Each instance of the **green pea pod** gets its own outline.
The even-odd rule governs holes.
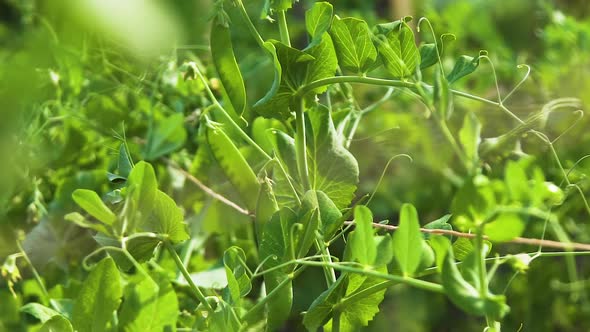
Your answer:
[[[209,145],[214,156],[223,171],[237,191],[249,210],[254,211],[257,204],[257,198],[259,190],[259,184],[256,175],[241,153],[231,140],[222,129],[222,127],[209,125],[210,126],[207,130],[207,137]]]
[[[447,78],[443,75],[441,71],[437,70],[435,73],[434,90],[434,104],[436,111],[440,116],[441,120],[444,119],[449,119],[452,114],[453,110],[453,102],[452,95],[449,84]]]
[[[276,198],[273,191],[271,184],[271,180],[265,176],[260,180],[260,188],[257,201],[255,221],[255,226],[258,240],[260,241],[262,238],[262,230],[264,229],[264,225],[269,221],[270,221],[275,212],[279,210]]]
[[[213,62],[223,86],[235,111],[238,115],[242,116],[246,108],[246,93],[243,78],[236,60],[233,49],[230,30],[227,24],[224,24],[219,18],[215,18],[211,29],[210,38],[210,45]]]

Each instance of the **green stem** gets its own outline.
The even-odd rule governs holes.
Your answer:
[[[402,283],[414,287],[437,293],[444,293],[444,290],[442,286],[438,284],[408,277],[401,276],[381,273],[373,270],[357,268],[342,265],[335,263],[329,263],[313,261],[300,260],[296,260],[296,264],[320,267],[325,265],[339,271],[353,273]]]
[[[315,244],[316,248],[321,255],[321,261],[328,263],[333,263],[330,255],[329,248],[323,243],[320,240],[316,239]],[[332,285],[332,284],[336,282],[336,277],[334,269],[328,267],[324,267],[323,269],[326,281],[328,287]]]
[[[289,35],[287,22],[285,12],[284,10],[279,10],[278,12],[277,10],[279,29],[281,41],[281,42],[287,45],[287,46],[291,46],[290,37]]]
[[[49,300],[49,295],[47,290],[38,272],[34,266],[33,265],[24,249],[22,247],[20,243],[17,239],[16,243],[19,250],[25,260],[30,268],[33,274],[34,278],[36,282],[40,288],[46,300]]]
[[[305,122],[304,113],[305,107],[305,103],[304,98],[300,98],[295,102],[296,124],[296,135],[295,139],[296,153],[296,158],[298,170],[304,189],[304,193],[311,189],[311,183],[309,177],[309,173],[307,156],[306,145]]]
[[[215,106],[219,109],[221,114],[225,117],[227,121],[236,131],[240,136],[244,140],[253,147],[268,161],[272,159],[257,143],[253,141],[250,137],[232,118],[218,101],[213,93],[210,88],[207,81],[200,71],[197,65],[194,65],[193,68],[195,72],[203,84],[208,95],[211,100]]]
[[[241,0],[237,0],[239,1],[236,1],[240,14],[242,18],[246,24],[251,34],[254,38],[259,46],[264,50],[265,50],[264,44],[264,40],[263,39],[256,28],[255,27],[248,14]]]
[[[185,278],[189,285],[192,290],[198,299],[204,306],[209,312],[213,312],[213,309],[206,299],[206,298],[199,288],[195,285],[189,273],[183,263],[181,259],[176,252],[172,244],[167,240],[163,242],[165,246],[170,253],[177,266]]]
[[[338,332],[340,331],[340,327],[341,311],[339,308],[334,308],[333,312],[332,325],[332,331],[334,332]]]

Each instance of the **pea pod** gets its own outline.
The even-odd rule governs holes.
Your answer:
[[[237,191],[249,210],[254,211],[256,207],[259,185],[256,175],[241,153],[220,126],[216,125],[208,124],[210,126],[207,130],[207,137],[209,145],[214,156],[223,171]]]
[[[211,29],[210,38],[210,44],[212,57],[214,65],[217,71],[222,84],[236,113],[241,116],[244,112],[246,108],[246,93],[243,78],[236,60],[232,45],[230,29],[227,22],[223,22],[220,18],[216,17],[213,21],[213,25]]]

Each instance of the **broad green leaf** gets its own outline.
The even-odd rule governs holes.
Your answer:
[[[528,178],[524,167],[522,162],[516,161],[508,161],[505,167],[504,175],[506,186],[510,195],[511,200],[517,203],[525,204],[528,199],[530,195],[530,187]]]
[[[396,21],[391,23],[378,25],[376,30],[379,33],[375,39],[380,56],[385,67],[392,76],[398,78],[404,78],[413,74],[420,61],[420,55],[414,39],[414,35],[411,29],[405,21]]]
[[[315,81],[326,78],[333,77],[338,67],[338,61],[332,40],[329,34],[324,34],[320,37],[320,41],[315,45],[305,50],[308,54],[314,57],[313,61],[309,63],[306,80],[305,81],[306,83]],[[324,85],[323,87],[319,87],[313,90],[313,93],[318,94],[325,92],[328,87]]]
[[[291,116],[290,106],[294,95],[299,89],[304,84],[324,78],[333,77],[338,65],[337,60],[332,40],[328,34],[321,35],[321,41],[303,51],[301,51],[274,40],[265,43],[264,45],[273,58],[273,62],[275,75],[273,84],[267,94],[254,105],[254,110],[261,115],[267,117],[274,117],[282,120],[287,119]],[[326,90],[326,87],[319,87],[312,91],[317,94]]]
[[[75,301],[72,316],[72,324],[76,330],[81,331],[96,332],[107,331],[107,325],[111,320],[114,311],[118,308],[121,301],[122,291],[119,272],[112,258],[108,257],[100,261],[94,268],[84,282]]]
[[[143,155],[146,160],[155,160],[174,151],[183,146],[186,140],[187,136],[186,130],[184,126],[184,118],[183,114],[177,113],[169,117],[156,122],[155,130],[151,131],[147,139],[147,143],[143,152]]]
[[[451,214],[447,214],[438,219],[424,225],[423,228],[428,229],[436,230],[438,229],[443,230],[452,231],[452,226],[448,222],[448,221],[452,215]],[[427,241],[430,238],[431,234],[427,233],[422,234]],[[451,237],[450,235],[445,235],[450,241]]]
[[[418,267],[417,271],[422,271],[427,268],[431,267],[435,262],[435,255],[434,251],[431,246],[430,246],[428,241],[423,241],[422,244],[422,250],[421,248],[422,253],[420,263]]]
[[[50,319],[45,322],[38,331],[41,332],[72,332],[74,331],[71,323],[64,316],[60,315],[55,315]]]
[[[386,289],[365,296],[359,297],[352,301],[347,301],[345,305],[340,305],[341,302],[346,301],[347,298],[364,291],[384,281],[381,279],[354,274],[342,274],[335,283],[314,300],[304,317],[303,322],[308,331],[317,331],[322,327],[328,331],[332,328],[330,321],[333,317],[335,309],[340,311],[340,323],[341,331],[355,331],[362,327],[367,325],[379,311],[379,305],[383,300]],[[382,267],[376,271],[382,272],[386,272],[386,268]]]
[[[474,168],[476,166],[479,159],[478,153],[479,145],[481,141],[481,125],[477,118],[473,112],[467,112],[464,118],[463,125],[459,133],[459,140],[462,146],[466,156],[470,163],[470,168]]]
[[[514,213],[501,213],[495,218],[490,222],[485,225],[484,230],[484,234],[488,236],[489,240],[496,242],[505,242],[511,240],[516,237],[520,236],[524,232],[525,225],[522,219],[518,214]]]
[[[420,226],[416,209],[410,204],[404,204],[401,209],[399,226],[393,235],[393,245],[394,255],[404,276],[410,276],[414,274],[419,266],[422,253],[422,242],[424,241],[420,230]]]
[[[462,261],[469,255],[469,253],[473,251],[474,247],[472,240],[468,239],[469,238],[459,237],[452,245],[454,255],[457,260]]]
[[[148,232],[153,232],[157,234],[165,235],[168,239],[174,243],[181,242],[189,238],[181,209],[176,205],[175,201],[162,191],[158,190],[155,199],[151,217],[147,221],[146,223],[141,225],[140,230]]]
[[[374,230],[372,226],[373,219],[371,211],[365,206],[356,206],[354,211],[355,229],[354,231],[350,233],[348,246],[350,246],[351,259],[355,260],[364,265],[370,265],[374,263],[377,256],[377,250],[374,239]]]
[[[481,256],[480,259],[485,259],[488,251],[491,250],[491,244],[486,241],[483,245],[483,250],[479,251],[472,247],[472,249],[464,258],[460,267],[461,272],[464,278],[468,283],[472,285],[477,289],[481,289],[481,282],[479,274],[479,264],[478,255]],[[453,251],[455,251],[455,247],[453,244]]]
[[[107,207],[97,193],[91,190],[83,189],[78,189],[73,192],[72,197],[75,202],[83,209],[89,214],[98,220],[109,226],[115,222],[117,218],[115,214]]]
[[[321,191],[312,191],[307,192],[303,198],[302,203],[302,208],[308,210],[317,209],[320,222],[319,230],[324,239],[330,239],[335,232],[342,226],[342,214],[340,211],[328,196]]]
[[[130,173],[127,184],[127,189],[130,194],[131,199],[133,203],[133,213],[132,218],[133,223],[130,225],[130,229],[134,229],[136,224],[139,224],[150,216],[153,208],[157,193],[157,182],[154,170],[151,164],[143,161],[137,163]]]
[[[308,141],[308,147],[310,178],[312,189],[324,192],[334,203],[340,209],[347,208],[353,198],[358,181],[359,171],[358,164],[355,158],[348,150],[344,148],[341,138],[338,137],[328,109],[322,106],[319,106],[307,112],[312,129],[307,132],[311,135]]]
[[[444,260],[447,252],[451,246],[451,243],[449,239],[443,236],[439,235],[433,235],[428,242],[433,250],[435,254],[435,260],[438,272],[441,272],[444,264]]]
[[[239,194],[249,210],[254,211],[256,207],[257,197],[259,190],[259,184],[256,175],[241,153],[224,131],[223,128],[217,125],[210,124],[213,128],[209,127],[207,132],[208,142],[212,152],[219,165],[223,170],[225,174]]]
[[[20,311],[31,315],[38,319],[43,323],[49,320],[53,317],[60,314],[60,313],[50,308],[38,303],[28,303],[21,307]]]
[[[311,37],[311,42],[310,46],[313,46],[319,43],[322,39],[322,35],[329,29],[332,22],[333,7],[330,3],[326,2],[316,2],[310,9],[306,11],[305,15],[305,19],[306,27],[307,31]]]
[[[466,55],[461,55],[455,64],[451,72],[446,77],[450,85],[451,84],[463,77],[470,74],[476,70],[479,64],[479,57],[474,58]]]
[[[259,250],[259,256],[260,260],[265,262],[263,266],[266,269],[270,269],[293,259],[295,254],[295,249],[291,240],[291,235],[292,229],[297,221],[298,217],[290,208],[283,208],[275,213],[270,221],[264,227],[263,235]],[[275,329],[281,326],[290,315],[293,298],[293,294],[292,283],[288,274],[292,272],[293,267],[285,267],[285,268],[269,272],[264,274],[264,282],[267,295],[283,282],[287,283],[279,290],[277,295],[269,300],[266,308],[268,319],[267,323],[270,329]]]
[[[91,229],[104,234],[111,234],[111,232],[106,228],[104,224],[98,223],[93,223],[89,221],[83,216],[79,213],[75,212],[64,215],[64,219],[72,222],[81,227]]]
[[[453,198],[451,210],[454,216],[455,225],[457,225],[457,221],[463,218],[471,222],[471,226],[478,224],[484,221],[488,215],[496,206],[496,196],[488,178],[482,175],[479,175],[474,177],[465,179],[462,186]]]
[[[280,119],[287,119],[290,115],[289,108],[292,96],[297,90],[306,80],[309,63],[316,58],[304,52],[288,46],[275,40],[264,42],[264,46],[273,58],[274,72],[275,73],[273,83],[268,93],[253,106],[254,110],[261,115],[267,117],[274,117]]]
[[[377,59],[377,51],[373,45],[371,33],[366,22],[362,20],[354,18],[346,18],[342,19],[336,16],[333,21],[330,33],[333,39],[339,64],[342,68],[357,73],[366,73],[373,66]]]
[[[236,313],[231,305],[222,300],[218,300],[217,304],[214,306],[215,310],[211,313],[209,313],[208,322],[208,331],[214,332],[241,331],[241,323]]]
[[[228,26],[217,18],[213,20],[210,36],[210,41],[212,60],[221,81],[222,85],[226,92],[233,108],[236,113],[241,116],[244,112],[246,108],[246,92],[243,78],[234,54],[230,30]]]
[[[225,288],[228,284],[228,282],[225,267],[214,267],[207,270],[201,271],[195,273],[191,273],[191,280],[199,287],[210,289],[216,289],[221,290]],[[188,285],[188,281],[186,284]]]
[[[488,292],[487,297],[481,297],[479,291],[465,280],[455,264],[454,256],[452,249],[449,249],[446,254],[443,265],[441,277],[445,292],[453,303],[466,312],[473,315],[490,317],[495,320],[499,320],[508,313],[509,308],[505,303],[505,297],[502,295],[494,295]],[[450,245],[449,241],[443,237],[437,237],[443,239]]]
[[[244,252],[240,247],[232,246],[226,250],[223,257],[223,261],[228,282],[228,287],[231,303],[237,306],[241,303],[241,298],[247,295],[252,289],[250,278],[245,268],[246,260],[246,256]]]
[[[139,273],[131,278],[124,291],[124,300],[118,315],[119,319],[119,327],[120,331],[164,331],[168,329],[172,330],[176,325],[179,309],[176,293],[168,279],[167,275],[162,271],[151,272],[149,277]]]
[[[438,56],[436,48],[436,45],[433,43],[425,43],[421,45],[420,45],[419,49],[421,61],[420,64],[420,69],[425,69],[437,63],[438,61]]]

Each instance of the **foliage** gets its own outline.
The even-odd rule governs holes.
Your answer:
[[[147,6],[135,17],[119,2],[107,1],[98,9],[88,2],[69,9],[62,4],[37,9],[47,17],[43,29],[31,22],[29,42],[52,35],[52,42],[43,44],[53,57],[36,59],[26,45],[22,54],[6,59],[19,68],[37,66],[46,87],[33,91],[25,106],[15,99],[6,100],[19,111],[10,122],[19,125],[5,135],[24,147],[9,162],[36,161],[25,168],[12,167],[0,180],[6,183],[0,220],[14,239],[1,271],[8,287],[0,289],[1,329],[33,329],[45,331],[279,330],[288,325],[307,330],[350,331],[379,326],[391,297],[387,294],[409,287],[412,295],[426,292],[438,301],[431,311],[441,313],[446,301],[486,331],[508,330],[522,323],[522,304],[511,292],[522,293],[524,277],[537,282],[532,261],[551,267],[552,276],[562,272],[542,257],[561,256],[565,262],[571,303],[580,302],[579,316],[590,309],[586,293],[573,289],[584,284],[576,257],[587,254],[589,238],[571,222],[589,217],[588,184],[580,156],[561,158],[556,142],[572,128],[571,123],[554,117],[558,110],[581,108],[576,98],[555,99],[525,118],[507,101],[523,93],[528,73],[517,85],[497,80],[517,77],[504,65],[497,76],[490,51],[455,54],[448,43],[462,36],[438,35],[429,20],[407,17],[391,22],[374,24],[357,17],[340,17],[341,10],[327,2],[310,2],[300,24],[287,25],[287,15],[300,5],[289,0],[265,1],[252,16],[240,0],[216,0],[212,9],[209,44],[205,51],[184,53],[176,46],[172,56],[152,57],[170,43],[162,34],[169,33],[182,42],[183,33],[163,8]],[[387,163],[394,162],[399,175],[378,177],[370,173],[374,160],[364,148],[372,144],[375,152],[385,144],[399,149]],[[393,123],[405,125],[406,137],[381,144],[355,136],[380,131]],[[149,29],[147,35],[129,25],[143,14],[163,30]],[[481,106],[503,113],[506,131],[499,133]],[[399,198],[382,192],[393,181],[421,181],[418,187],[404,185],[391,191],[405,191]],[[492,98],[465,92],[470,85],[477,90],[489,83],[488,70],[494,77]],[[395,159],[416,143],[410,168],[401,168]],[[246,53],[254,47],[253,60],[267,67],[267,73],[246,67]],[[53,31],[63,8],[74,25]],[[113,23],[102,17],[109,8],[128,21]],[[78,13],[91,13],[97,27],[73,19]],[[549,26],[546,43],[567,43]],[[589,29],[571,19],[572,29],[585,36]],[[458,28],[443,13],[432,21]],[[387,113],[383,103],[405,107],[406,111]],[[10,67],[0,70],[0,77],[17,78]],[[73,26],[88,34],[80,40],[70,33]],[[473,7],[452,8],[463,18]],[[16,86],[31,79],[25,69]],[[140,73],[156,63],[155,75]],[[246,31],[250,45],[235,36]],[[503,45],[498,53],[505,57],[511,48]],[[13,90],[3,83],[0,96]],[[13,221],[28,215],[28,225]],[[382,216],[397,218],[398,222],[380,221]],[[539,249],[531,253],[525,246],[532,243]],[[100,38],[106,30],[114,40]],[[543,251],[546,245],[563,251]]]

